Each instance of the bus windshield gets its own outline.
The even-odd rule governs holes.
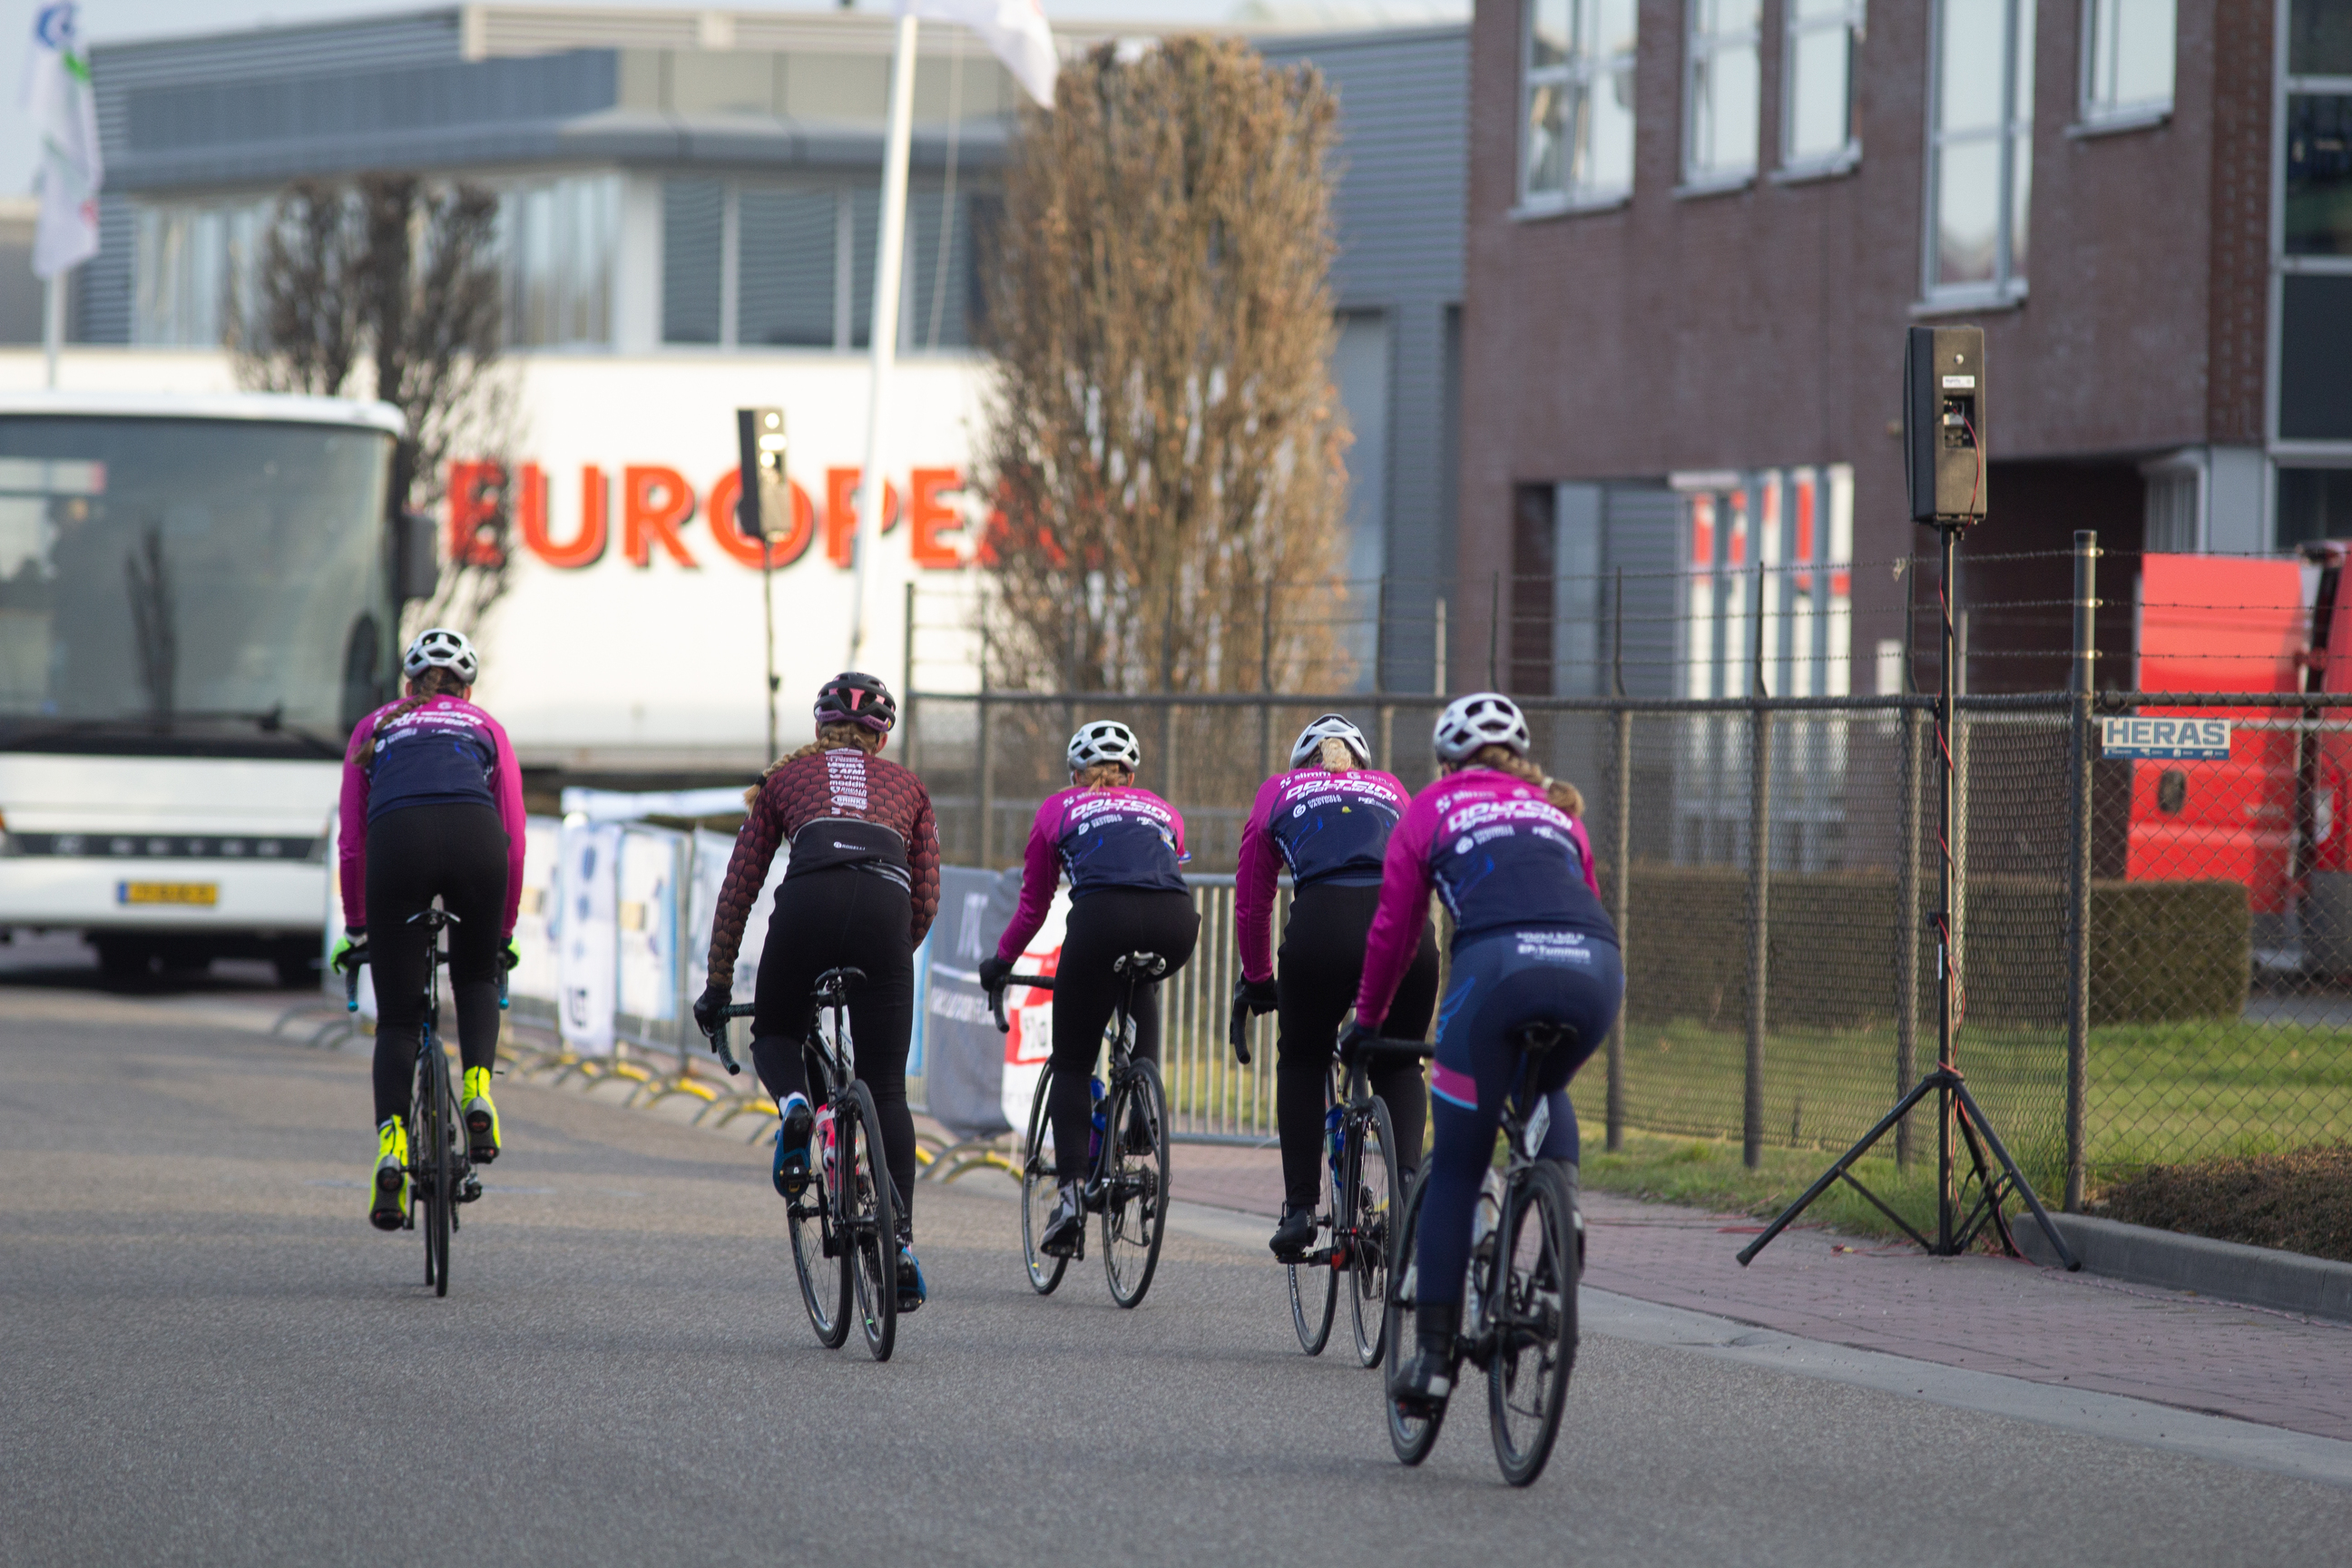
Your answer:
[[[379,696],[388,601],[383,540],[392,438],[378,431],[327,425],[198,418],[37,416],[0,417],[0,748],[165,754],[339,755],[341,739]]]

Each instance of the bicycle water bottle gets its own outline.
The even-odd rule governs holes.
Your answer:
[[[1501,1176],[1490,1167],[1485,1173],[1475,1206],[1471,1237],[1470,1259],[1462,1321],[1466,1330],[1477,1323],[1481,1300],[1480,1286],[1486,1254],[1492,1251],[1492,1238],[1499,1222],[1505,1186]]]
[[[1107,1125],[1106,1088],[1099,1078],[1090,1078],[1091,1100],[1090,1109],[1089,1166],[1098,1158]]]
[[[1327,1111],[1326,1124],[1328,1158],[1336,1184],[1341,1166],[1342,1152],[1344,1145],[1344,1110],[1335,1105]]]
[[[836,1163],[835,1115],[833,1107],[829,1103],[815,1111],[811,1134],[818,1151],[824,1185],[828,1192],[835,1186]]]

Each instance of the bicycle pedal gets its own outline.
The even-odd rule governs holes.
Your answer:
[[[455,1202],[469,1204],[478,1200],[483,1195],[484,1189],[478,1178],[469,1173],[459,1183],[455,1197]]]

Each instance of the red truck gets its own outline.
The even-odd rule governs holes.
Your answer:
[[[2126,875],[2134,879],[2227,879],[2247,886],[2258,948],[2276,961],[2301,945],[2303,967],[2352,970],[2352,884],[2347,785],[2352,783],[2352,737],[2334,728],[2338,710],[2322,714],[2324,727],[2302,728],[2293,708],[2193,710],[2148,704],[2140,714],[2229,718],[2234,729],[2229,759],[2134,761]],[[2144,555],[2138,586],[2136,688],[2143,692],[2352,692],[2352,595],[2338,596],[2345,550],[2326,543],[2312,547],[2302,561],[2162,554]]]

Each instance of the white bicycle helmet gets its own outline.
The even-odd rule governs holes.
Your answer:
[[[1433,747],[1438,761],[1449,764],[1459,763],[1486,745],[1503,745],[1523,759],[1529,754],[1532,741],[1524,714],[1507,697],[1493,692],[1478,692],[1454,700],[1438,718],[1433,735]]]
[[[480,663],[475,648],[467,638],[453,629],[436,627],[421,632],[407,647],[403,661],[404,675],[415,680],[429,668],[449,668],[465,686],[474,685]]]
[[[1339,713],[1325,713],[1310,722],[1298,735],[1289,758],[1292,769],[1303,767],[1315,760],[1325,739],[1335,739],[1343,742],[1353,758],[1357,768],[1369,768],[1370,757],[1368,742],[1360,730]]]
[[[1071,736],[1066,753],[1068,768],[1074,773],[1099,763],[1121,763],[1132,772],[1140,764],[1140,747],[1130,728],[1118,721],[1104,721],[1083,725]]]

